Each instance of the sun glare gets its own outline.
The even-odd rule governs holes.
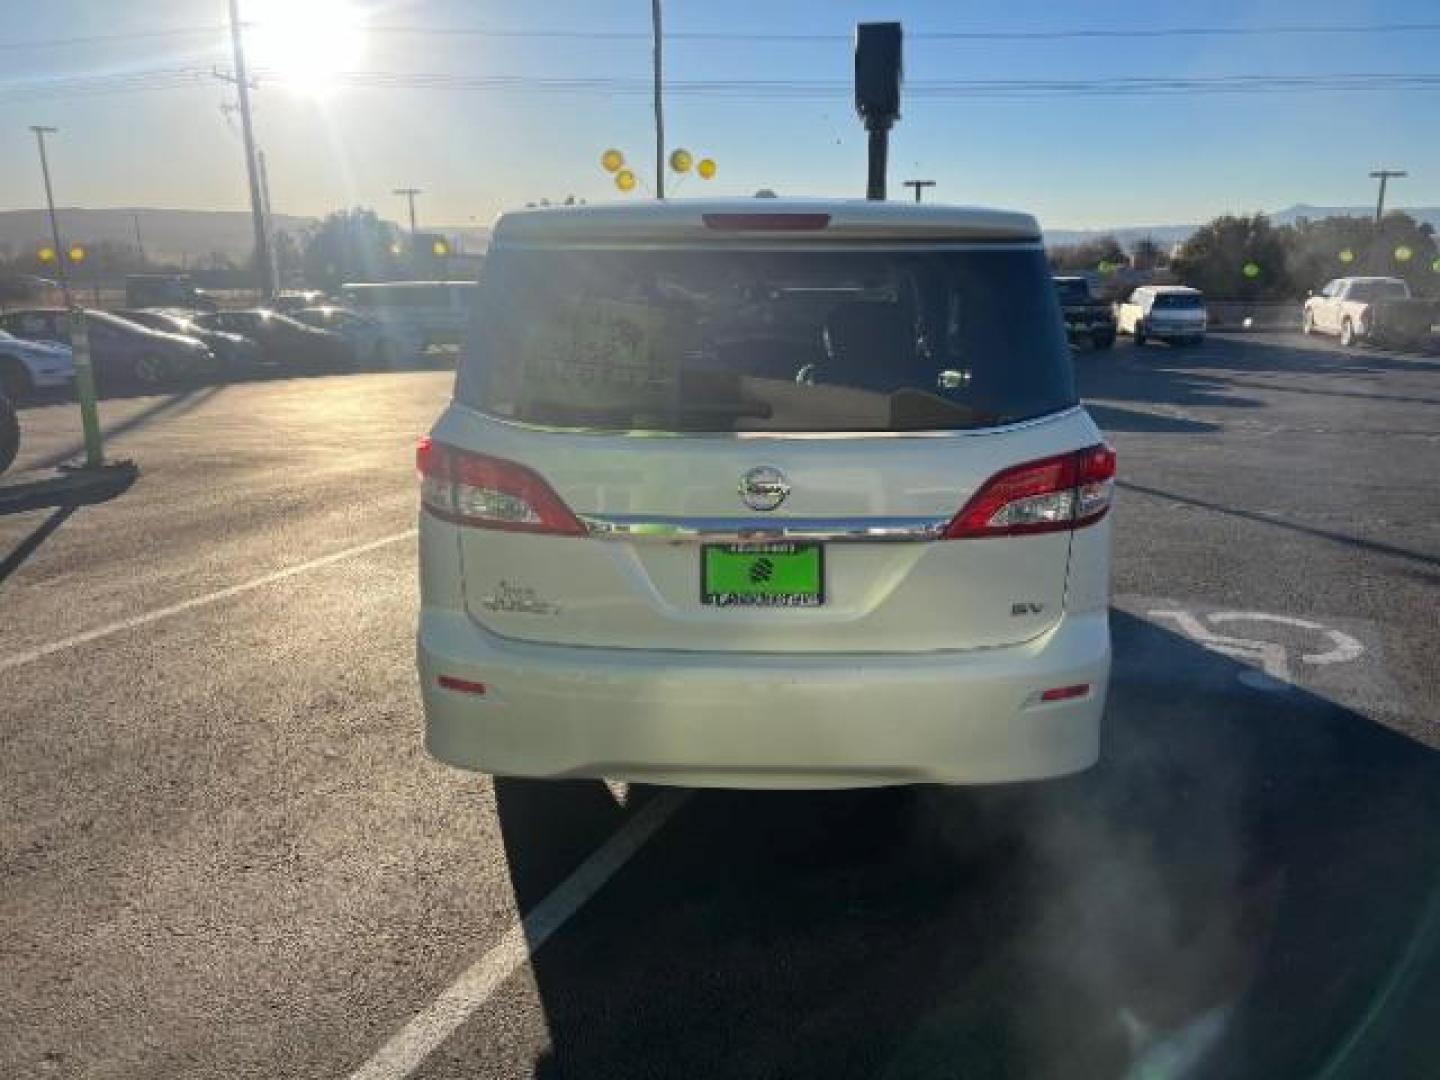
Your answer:
[[[365,40],[363,14],[355,5],[345,0],[252,0],[247,6],[252,64],[258,77],[270,76],[298,92],[313,96],[321,96],[335,89],[339,74],[354,69],[363,56]]]

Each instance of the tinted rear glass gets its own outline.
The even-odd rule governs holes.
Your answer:
[[[1391,299],[1402,299],[1408,297],[1408,288],[1405,283],[1396,281],[1372,281],[1368,282],[1355,282],[1351,284],[1346,296],[1349,300],[1369,301]]]
[[[1153,305],[1153,309],[1168,310],[1192,310],[1204,308],[1204,298],[1195,294],[1183,294],[1161,293],[1156,296]]]
[[[1082,280],[1057,280],[1055,284],[1058,295],[1062,303],[1081,303],[1088,302],[1090,298],[1088,284]]]
[[[726,431],[890,431],[964,429],[1008,423],[1052,413],[1076,403],[1063,325],[1044,256],[1039,250],[979,249],[947,252],[567,251],[499,251],[490,257],[457,390],[458,399],[494,415],[536,424],[609,430]]]

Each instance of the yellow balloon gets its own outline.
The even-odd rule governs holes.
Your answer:
[[[79,245],[75,245],[70,248],[67,254],[71,262],[82,262],[86,256],[85,249]]]
[[[1409,262],[1413,257],[1413,250],[1409,247],[1403,244],[1396,247],[1394,251],[1394,258],[1399,262]]]
[[[55,260],[56,254],[54,249],[48,246],[45,246],[38,249],[37,256],[40,261],[47,263]]]
[[[697,171],[701,178],[707,180],[711,179],[715,176],[717,169],[716,162],[708,157],[699,161],[696,167]]]
[[[392,255],[399,256],[403,253],[403,246],[398,242],[393,242],[390,246],[389,250]]]
[[[637,182],[634,173],[628,169],[622,169],[615,176],[615,183],[618,189],[624,192],[628,192],[634,189]]]
[[[669,155],[669,164],[671,169],[678,173],[688,173],[692,166],[693,158],[689,151],[682,149],[676,149]]]
[[[623,167],[625,162],[623,154],[619,150],[611,148],[606,150],[601,157],[601,164],[603,169],[612,174],[616,173]]]
[[[432,245],[433,255],[441,257],[448,255],[450,250],[448,243],[443,240],[435,240]]]

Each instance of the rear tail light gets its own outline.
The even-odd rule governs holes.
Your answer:
[[[1082,450],[1035,461],[1007,469],[990,478],[953,519],[944,534],[946,539],[1018,535],[1070,530],[1092,524],[1103,517],[1111,505],[1116,464],[1115,452],[1103,442]]]
[[[417,466],[421,481],[421,504],[428,512],[446,521],[471,527],[572,536],[584,536],[588,531],[541,476],[517,463],[457,449],[424,437],[417,446]]]

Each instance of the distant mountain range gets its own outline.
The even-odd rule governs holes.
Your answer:
[[[1198,225],[1122,226],[1086,230],[1045,229],[1045,240],[1051,246],[1071,245],[1107,235],[1114,235],[1125,247],[1142,238],[1149,236],[1164,247],[1185,241],[1195,230]],[[1267,214],[1275,225],[1290,225],[1302,217],[1317,220],[1332,216],[1370,217],[1374,214],[1374,206],[1325,207],[1306,204],[1297,204]],[[1393,207],[1403,210],[1419,221],[1427,222],[1440,233],[1440,207]]]
[[[65,207],[56,210],[64,243],[106,241],[133,245],[136,241],[136,221],[146,254],[155,259],[178,262],[183,256],[193,259],[217,252],[237,260],[247,257],[253,246],[252,218],[248,211],[203,211],[154,208],[118,208],[96,209]],[[43,210],[0,211],[0,253],[32,250],[50,243],[49,218]],[[489,229],[473,227],[455,228],[428,227],[425,231],[439,232],[462,242],[465,251],[483,251],[488,245]],[[299,234],[318,225],[318,218],[274,213],[273,222],[275,230]]]
[[[151,258],[179,261],[182,256],[194,259],[216,251],[237,260],[246,257],[253,246],[250,213],[243,211],[204,211],[151,208],[86,209],[66,207],[58,211],[64,241],[135,243],[137,217],[142,243]],[[1145,226],[1122,225],[1106,229],[1046,229],[1046,242],[1052,246],[1073,244],[1109,234],[1126,246],[1143,237],[1150,237],[1166,247],[1185,240],[1197,228],[1193,223]],[[0,211],[0,251],[20,252],[49,243],[49,221],[42,210]],[[1300,217],[1370,216],[1373,206],[1326,207],[1297,204],[1269,214],[1275,224],[1291,224]],[[490,229],[482,227],[426,227],[426,231],[440,232],[459,242],[466,252],[481,252],[488,246]],[[318,218],[274,214],[275,229],[298,234],[318,225]],[[1405,208],[1408,213],[1440,230],[1440,207]]]

